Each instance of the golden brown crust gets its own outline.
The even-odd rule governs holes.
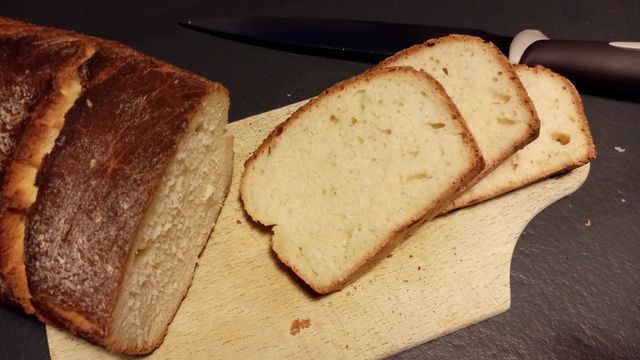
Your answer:
[[[0,268],[15,301],[21,304],[28,313],[33,311],[30,305],[22,261],[22,242],[15,244],[20,238],[24,225],[23,218],[35,195],[32,183],[42,155],[40,150],[47,139],[47,133],[51,126],[58,127],[62,125],[51,122],[58,119],[55,113],[64,105],[63,87],[70,81],[79,65],[90,55],[92,48],[77,38],[60,32],[55,39],[50,30],[8,19],[2,18],[0,22],[0,70],[2,74],[0,84],[0,97],[3,101],[2,122],[3,145],[2,150],[2,163],[0,167],[1,201],[0,216]]]
[[[514,143],[512,147],[505,149],[496,160],[488,162],[481,173],[467,185],[467,189],[480,180],[511,155],[537,138],[539,134],[540,122],[535,109],[524,87],[506,58],[498,48],[493,44],[478,37],[467,35],[454,34],[443,37],[429,40],[423,43],[415,45],[399,52],[384,60],[374,68],[383,67],[400,59],[404,59],[412,56],[423,49],[436,46],[450,42],[463,42],[479,44],[486,48],[493,56],[500,66],[504,74],[510,78],[515,83],[517,93],[521,101],[526,107],[531,117],[531,121],[528,125],[528,130],[519,140]]]
[[[317,292],[323,294],[339,290],[347,284],[361,276],[370,268],[387,255],[405,236],[414,225],[425,221],[436,215],[441,209],[458,195],[466,183],[477,176],[484,167],[484,160],[481,155],[475,140],[469,131],[459,111],[440,84],[430,74],[407,67],[379,67],[362,74],[343,81],[326,90],[319,96],[312,99],[293,113],[289,118],[275,128],[245,162],[245,173],[259,155],[268,151],[287,127],[324,97],[343,90],[347,86],[355,82],[366,81],[382,73],[403,72],[418,77],[431,84],[447,103],[453,117],[453,121],[457,122],[462,130],[462,137],[473,153],[473,160],[469,165],[464,175],[453,184],[451,188],[432,203],[426,205],[424,209],[398,228],[391,231],[387,237],[370,253],[365,256],[362,261],[354,265],[350,270],[345,272],[346,276],[326,286],[309,283],[307,284]],[[306,281],[294,264],[286,258],[276,253],[279,259],[301,278]],[[244,172],[240,184],[240,194],[244,194],[245,178]]]

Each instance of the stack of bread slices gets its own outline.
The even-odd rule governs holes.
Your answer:
[[[595,150],[577,91],[567,79],[542,67],[512,66],[495,46],[476,37],[451,35],[414,46],[392,56],[365,73],[335,85],[300,108],[270,134],[246,162],[240,190],[245,209],[252,219],[273,228],[272,247],[277,256],[314,290],[322,294],[339,290],[384,257],[414,229],[435,216],[498,196],[528,184],[580,166],[595,158]]]
[[[43,322],[60,327],[114,351],[129,354],[149,353],[162,342],[170,323],[190,285],[197,260],[211,232],[229,187],[233,161],[232,138],[227,133],[228,94],[223,86],[139,53],[120,44],[64,31],[40,27],[0,17],[0,270],[0,299],[38,317]]]

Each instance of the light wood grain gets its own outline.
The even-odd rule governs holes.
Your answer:
[[[368,359],[384,357],[428,341],[506,311],[510,305],[509,273],[512,254],[518,237],[528,222],[545,207],[576,190],[585,180],[589,171],[589,164],[562,176],[544,181],[487,202],[436,219],[422,226],[387,258],[356,282],[339,292],[320,297],[313,294],[279,263],[270,251],[269,232],[253,226],[242,210],[238,192],[238,184],[245,159],[272,129],[298,107],[300,103],[230,124],[234,136],[236,156],[232,187],[211,239],[202,255],[190,290],[170,327],[164,344],[150,356],[159,359],[210,359],[215,358],[256,359]],[[114,357],[102,349],[48,326],[48,339],[52,359],[99,359]],[[289,332],[294,319],[310,319],[311,326],[294,335]]]

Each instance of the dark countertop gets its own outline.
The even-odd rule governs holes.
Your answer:
[[[511,268],[512,306],[508,312],[473,326],[394,356],[395,359],[427,359],[444,358],[467,359],[631,359],[640,357],[640,188],[640,95],[623,96],[591,92],[582,96],[598,152],[586,184],[573,195],[558,202],[539,214],[527,227],[518,241]],[[0,15],[44,25],[65,28],[115,40],[224,84],[230,89],[232,102],[231,119],[236,120],[314,96],[332,84],[365,70],[370,64],[273,50],[217,38],[178,27],[176,21],[212,16],[263,15],[351,18],[480,28],[502,34],[514,34],[525,28],[538,28],[552,38],[640,41],[640,1],[608,2],[588,0],[578,6],[572,2],[548,1],[503,2],[499,1],[470,2],[453,0],[392,2],[387,0],[270,1],[138,1],[134,4],[118,5],[111,1],[82,2],[72,1],[0,1]],[[44,326],[18,313],[0,307],[0,359],[49,359]],[[616,146],[626,148],[625,152],[615,151]],[[592,226],[584,225],[588,218]]]

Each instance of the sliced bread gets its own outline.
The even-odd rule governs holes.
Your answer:
[[[32,304],[39,319],[117,352],[128,354],[147,354],[160,345],[175,314],[190,285],[198,258],[211,232],[229,187],[232,167],[232,138],[226,131],[229,96],[224,87],[145,56],[116,43],[101,41],[94,56],[81,67],[81,77],[86,89],[66,115],[66,121],[53,149],[43,162],[37,177],[37,198],[29,211],[27,225],[24,229],[24,260]]]
[[[447,207],[446,211],[471,205],[500,195],[556,174],[568,171],[587,163],[595,158],[596,153],[579,94],[570,81],[560,75],[540,66],[532,68],[525,65],[519,65],[514,68],[518,76],[524,85],[537,110],[541,124],[539,137],[523,149],[517,152],[463,194]]]
[[[538,135],[539,123],[535,110],[524,88],[505,57],[495,46],[477,37],[461,35],[450,35],[413,46],[394,55],[380,63],[377,67],[400,66],[408,66],[427,72],[438,80],[459,109],[477,143],[486,162],[486,166],[481,174],[468,185],[468,187],[482,178],[516,151],[535,139]]]
[[[411,226],[434,216],[483,168],[483,161],[476,144],[457,109],[441,87],[431,76],[407,67],[378,69],[339,83],[304,105],[273,131],[246,162],[240,190],[245,209],[254,220],[273,228],[272,248],[279,258],[318,293],[328,293],[340,289],[402,240]]]
[[[93,43],[65,33],[39,27],[0,17],[0,124],[0,225],[0,265],[2,286],[4,297],[20,304],[27,313],[33,313],[29,298],[23,259],[23,236],[26,212],[36,198],[35,178],[43,157],[50,151],[58,134],[64,123],[64,116],[79,95],[81,90],[78,67],[96,51]]]

